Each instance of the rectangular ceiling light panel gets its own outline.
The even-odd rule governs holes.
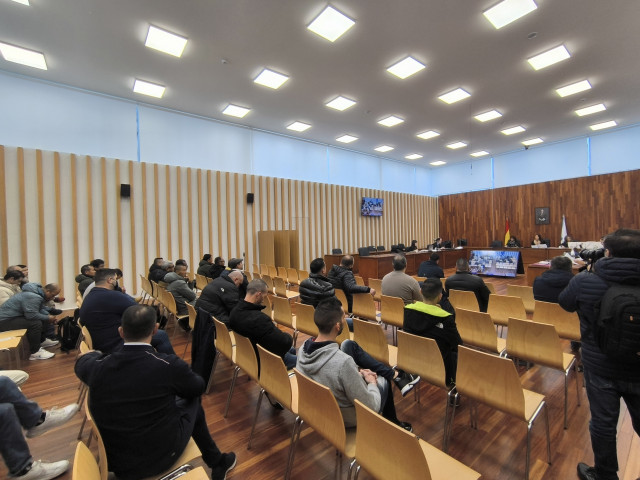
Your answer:
[[[313,32],[326,39],[333,42],[341,36],[355,24],[355,22],[337,10],[330,6],[327,6],[320,15],[313,20],[307,28]]]
[[[617,125],[616,121],[611,120],[613,121],[609,121],[596,124],[590,126],[591,129],[595,131],[599,130],[613,127]]]
[[[438,97],[439,99],[448,104],[454,103],[464,99],[470,97],[470,94],[461,88],[458,88],[454,90],[444,94]]]
[[[441,160],[437,160],[439,161],[430,162],[430,165],[436,166],[440,166],[446,164],[446,162]]]
[[[400,124],[404,122],[404,119],[398,117],[393,115],[384,118],[378,121],[379,124],[387,127],[391,127]]]
[[[530,58],[527,60],[532,67],[536,70],[542,69],[559,62],[570,58],[570,54],[564,45],[560,45],[552,49]]]
[[[467,144],[463,142],[459,141],[457,142],[456,142],[446,145],[447,148],[454,149],[454,150],[457,149],[462,148],[467,146]]]
[[[145,43],[145,46],[180,58],[187,43],[187,38],[181,36],[159,28],[152,25],[150,25]]]
[[[503,130],[500,132],[506,135],[511,135],[523,132],[525,131],[525,128],[521,126],[515,126]]]
[[[440,135],[440,134],[441,133],[431,130],[417,134],[416,136],[421,139],[426,140],[436,137]]]
[[[42,53],[8,44],[0,42],[0,51],[5,59],[5,60],[27,66],[44,70],[47,70],[47,66],[45,58]]]
[[[391,151],[395,148],[394,147],[387,145],[382,145],[380,146],[375,148],[374,150],[379,152],[384,153]]]
[[[250,109],[248,108],[243,107],[231,104],[230,104],[223,110],[223,114],[239,118],[242,118],[250,112]]]
[[[346,134],[337,138],[336,139],[336,140],[342,143],[350,143],[355,141],[359,138],[351,135]]]
[[[522,142],[523,145],[528,146],[535,145],[541,143],[543,143],[543,140],[541,138],[537,137],[535,138],[529,139]]]
[[[137,79],[135,79],[133,90],[134,92],[150,96],[157,98],[162,98],[165,91],[165,86]]]
[[[482,13],[496,29],[499,29],[535,10],[537,7],[536,3],[532,0],[504,0]]]
[[[484,122],[492,120],[498,118],[502,116],[502,114],[496,110],[492,110],[476,115],[474,118],[480,122]]]
[[[253,82],[273,89],[277,89],[285,83],[289,78],[288,76],[281,74],[271,70],[265,68],[254,80]]]
[[[476,157],[480,157],[485,156],[489,154],[489,152],[482,150],[481,151],[477,151],[470,154],[470,156]]]
[[[557,94],[561,97],[564,97],[585,91],[592,88],[592,87],[588,80],[584,80],[556,89]]]
[[[326,104],[327,107],[332,108],[336,110],[343,111],[347,109],[356,104],[356,102],[345,97],[339,96],[327,103]]]
[[[312,127],[310,126],[312,125],[297,121],[287,126],[287,129],[292,130],[292,131],[303,132]]]
[[[575,113],[579,116],[584,116],[607,110],[604,104],[600,103],[600,104],[593,105],[588,107],[580,108],[582,109],[575,110]]]
[[[404,79],[412,75],[425,68],[425,65],[410,56],[409,56],[404,59],[388,68],[387,67],[387,71],[401,79]]]
[[[406,157],[405,158],[405,159],[412,160],[416,160],[422,158],[423,156],[419,154],[415,153],[404,156]]]

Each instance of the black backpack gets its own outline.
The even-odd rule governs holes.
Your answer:
[[[61,319],[57,322],[58,330],[58,335],[60,342],[61,351],[68,352],[75,349],[81,332],[81,328],[78,323],[79,313],[79,309],[75,309],[74,316],[68,316]]]
[[[597,318],[593,332],[595,341],[602,352],[613,359],[627,363],[640,365],[640,285],[634,285],[612,284],[605,293],[596,309]]]

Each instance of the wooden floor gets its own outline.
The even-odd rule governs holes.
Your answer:
[[[221,358],[212,393],[203,397],[203,403],[212,436],[223,451],[236,451],[239,464],[228,478],[266,480],[282,478],[289,449],[289,440],[294,418],[289,412],[274,410],[264,401],[251,451],[247,449],[247,440],[259,392],[258,386],[244,375],[239,376],[228,418],[222,417],[233,370],[229,362]],[[523,387],[545,394],[549,407],[551,434],[552,465],[546,463],[544,424],[541,417],[533,427],[531,465],[531,479],[576,479],[576,464],[581,461],[592,464],[593,460],[588,430],[589,412],[585,389],[580,389],[582,406],[576,407],[575,386],[571,377],[569,393],[569,429],[563,430],[563,374],[535,366],[528,371],[521,370]],[[449,454],[481,473],[484,479],[508,480],[524,478],[526,430],[525,424],[483,406],[479,407],[478,431],[469,427],[468,405],[464,400],[457,412]],[[54,359],[35,362],[23,361],[23,368],[32,376],[22,388],[25,394],[44,408],[75,402],[78,394],[78,381],[72,372],[76,353],[67,354],[58,352]],[[420,404],[416,402],[413,393],[402,399],[397,389],[393,388],[399,419],[413,423],[415,434],[441,448],[445,393],[436,388],[422,384]],[[293,474],[294,479],[319,480],[336,478],[334,470],[336,456],[328,444],[309,428],[305,428],[297,449]],[[34,458],[50,460],[73,459],[77,436],[83,416],[80,412],[72,421],[59,429],[28,441]],[[634,480],[640,476],[640,446],[623,403],[623,413],[620,420],[618,450],[621,480]],[[496,284],[498,293],[505,293],[507,283],[525,285],[524,275],[516,279],[488,279]],[[181,355],[187,340],[187,335],[180,331],[173,338],[175,350]],[[0,467],[0,479],[8,476],[3,463]],[[346,461],[341,475],[346,478]],[[58,478],[71,479],[69,473]],[[371,478],[362,474],[359,478]]]

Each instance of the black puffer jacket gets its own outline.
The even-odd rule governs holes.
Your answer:
[[[478,301],[479,307],[481,312],[486,312],[487,310],[490,292],[483,280],[479,277],[468,272],[458,272],[448,278],[445,283],[445,289],[448,296],[450,289],[459,290],[474,292]]]
[[[200,296],[196,302],[196,309],[201,308],[208,312],[220,321],[228,325],[229,323],[229,315],[232,310],[237,304],[239,300],[239,295],[238,288],[229,277],[219,277],[207,285],[202,291]]]
[[[435,261],[428,260],[421,263],[419,267],[418,274],[419,277],[434,278],[444,278],[444,274],[443,270]]]
[[[607,257],[598,260],[594,266],[594,273],[583,272],[575,276],[559,296],[559,304],[567,311],[578,311],[582,339],[582,358],[585,368],[597,375],[607,378],[635,382],[640,381],[640,370],[637,366],[615,361],[602,353],[592,337],[592,326],[597,319],[594,308],[601,299],[610,284],[640,282],[640,259]]]
[[[341,289],[344,291],[348,304],[348,309],[350,313],[352,311],[353,297],[352,293],[370,293],[370,287],[357,285],[352,271],[351,270],[339,265],[333,265],[333,266],[328,275],[328,279],[335,289]]]
[[[84,293],[86,289],[90,284],[94,282],[94,278],[88,276],[81,273],[75,277],[75,280],[78,284],[78,290],[82,296]]]
[[[559,295],[569,283],[573,277],[573,275],[570,271],[555,269],[551,269],[544,272],[539,276],[535,278],[533,286],[533,293],[535,300],[557,303]]]
[[[302,281],[299,288],[301,303],[310,305],[317,306],[320,301],[334,296],[335,294],[334,287],[327,277],[320,274],[315,274],[311,273],[308,278]]]

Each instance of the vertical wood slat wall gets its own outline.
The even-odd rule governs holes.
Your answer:
[[[203,252],[227,259],[245,254],[245,268],[259,262],[257,232],[263,230],[298,230],[300,267],[307,269],[311,260],[336,248],[355,253],[360,246],[407,243],[415,238],[422,246],[432,241],[438,230],[437,198],[294,180],[153,164],[4,146],[0,146],[0,271],[13,264],[28,263],[32,281],[60,283],[69,302],[75,300],[75,278],[81,266],[95,257],[103,258],[108,266],[122,268],[128,293],[140,292],[139,274],[145,274],[154,257],[159,256],[172,260],[185,258],[194,272]],[[384,198],[383,217],[361,217],[360,204],[363,196]],[[131,198],[120,198],[121,183],[131,184]],[[254,192],[254,204],[246,204],[246,195]]]

